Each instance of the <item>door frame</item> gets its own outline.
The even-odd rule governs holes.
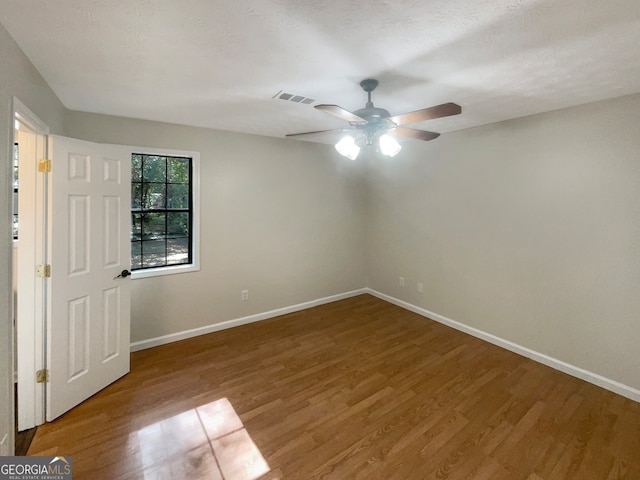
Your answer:
[[[46,388],[45,383],[35,383],[35,371],[46,368],[46,340],[47,308],[45,279],[37,279],[35,275],[35,263],[47,263],[47,189],[48,179],[46,174],[19,179],[23,189],[26,183],[28,191],[33,192],[32,207],[26,212],[33,215],[32,219],[35,226],[34,238],[18,240],[18,255],[27,252],[34,260],[31,265],[18,261],[18,289],[26,276],[33,279],[33,298],[34,306],[32,319],[17,312],[15,337],[17,341],[16,346],[18,393],[17,413],[20,431],[45,423]],[[43,144],[43,152],[32,152],[31,157],[25,160],[33,162],[32,166],[34,171],[40,153],[43,158],[47,158],[49,127],[17,98],[13,97],[13,122],[18,121],[36,135],[38,143]],[[15,126],[12,122],[11,136],[11,145],[15,144]]]

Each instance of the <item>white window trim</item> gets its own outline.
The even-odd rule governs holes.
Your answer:
[[[167,156],[190,157],[192,160],[192,188],[193,192],[192,207],[193,216],[192,235],[192,263],[183,265],[167,266],[132,271],[131,277],[133,280],[174,274],[179,274],[196,271],[200,271],[200,152],[181,150],[176,150],[161,148],[151,148],[127,146],[127,148],[130,160],[132,154],[137,153],[151,155]]]

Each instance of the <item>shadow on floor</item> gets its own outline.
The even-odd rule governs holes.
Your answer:
[[[36,427],[20,432],[18,430],[17,407],[18,403],[17,394],[17,383],[15,386],[15,404],[16,408],[15,423],[15,456],[23,456],[27,455],[28,450],[35,434],[38,428]]]

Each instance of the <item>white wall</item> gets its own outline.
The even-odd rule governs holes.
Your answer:
[[[11,215],[13,162],[11,139],[13,110],[12,103],[13,96],[17,97],[55,132],[61,133],[65,109],[51,90],[1,24],[0,26],[0,193],[0,261],[0,443],[7,434],[5,446],[0,446],[0,454],[13,452],[13,432],[14,428],[12,347],[13,341],[11,304],[12,292],[12,269],[10,268],[12,253]]]
[[[448,134],[429,144],[407,143],[401,154],[393,160],[372,159],[368,169],[367,243],[368,283],[372,289],[640,390],[640,108],[640,94]],[[418,294],[415,283],[424,282],[424,294]],[[407,287],[399,288],[398,277],[405,276]]]
[[[360,288],[364,285],[363,183],[360,164],[339,157],[331,146],[282,139],[240,134],[76,112],[70,112],[66,124],[67,135],[92,141],[199,151],[201,156],[201,271],[192,273],[133,280],[132,301],[132,341],[140,341],[293,305]],[[243,288],[250,291],[250,301],[240,301],[240,292]]]

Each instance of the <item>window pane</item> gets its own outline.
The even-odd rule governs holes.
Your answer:
[[[143,208],[151,210],[156,209],[166,209],[165,198],[166,198],[165,191],[165,183],[143,183]]]
[[[145,156],[143,163],[143,169],[142,173],[144,182],[166,182],[166,157],[154,156]]]
[[[142,220],[143,214],[139,213],[132,213],[131,236],[132,242],[138,241],[142,239]]]
[[[189,167],[190,159],[186,158],[172,157],[168,157],[168,164],[167,181],[170,183],[178,183],[189,184]]]
[[[174,237],[167,239],[167,262],[170,264],[182,264],[190,262],[189,255],[189,237],[184,237],[172,238]]]
[[[166,231],[168,237],[189,237],[189,216],[188,212],[167,212],[167,233]]]
[[[14,239],[18,239],[18,192],[14,190],[13,195],[13,218],[12,225],[13,237]]]
[[[136,154],[132,154],[131,176],[133,182],[142,182],[142,155]]]
[[[189,208],[189,184],[167,184],[167,208],[180,208],[185,209]]]
[[[160,238],[161,239],[146,240],[142,242],[142,267],[154,267],[166,265],[166,246],[164,237]]]
[[[18,176],[19,154],[19,148],[17,143],[15,143],[14,146],[14,153],[13,151],[14,159],[13,180],[13,188],[16,189],[18,188]]]
[[[142,202],[143,196],[143,184],[139,183],[132,183],[131,188],[131,195],[132,209],[141,209],[143,204]]]
[[[144,213],[142,220],[142,236],[143,240],[151,240],[162,239],[163,241],[166,234],[166,213]],[[143,250],[143,254],[146,254],[146,250]]]
[[[13,158],[13,220],[12,224],[13,236],[14,239],[18,239],[18,189],[19,183],[18,178],[19,150],[18,143],[14,143]]]
[[[142,261],[141,246],[142,248],[141,242],[137,241],[131,242],[131,269],[138,269],[142,267]]]

